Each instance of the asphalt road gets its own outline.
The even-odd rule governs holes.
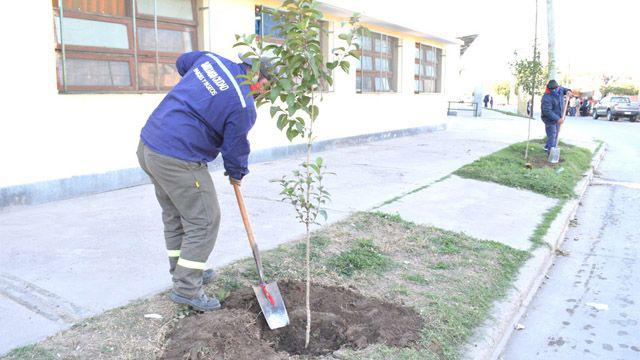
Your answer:
[[[569,118],[567,133],[597,137],[607,142],[609,149],[592,184],[588,189],[577,214],[577,219],[567,233],[562,249],[566,252],[567,256],[558,256],[548,278],[539,290],[526,313],[520,321],[526,328],[514,332],[502,356],[504,360],[525,359],[640,359],[640,123],[612,122],[582,118]]]

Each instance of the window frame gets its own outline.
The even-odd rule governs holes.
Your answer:
[[[172,64],[175,68],[175,61],[181,53],[141,50],[139,45],[140,37],[138,31],[140,27],[155,29],[154,16],[140,13],[137,6],[133,15],[133,0],[124,0],[124,10],[125,16],[119,16],[78,11],[73,9],[64,8],[63,14],[65,19],[70,18],[120,24],[125,25],[127,30],[128,49],[75,45],[64,44],[64,52],[57,29],[60,25],[60,10],[58,0],[52,0],[53,10],[54,50],[56,61],[56,79],[58,94],[83,93],[165,93],[173,87],[162,86],[159,82],[153,87],[143,86],[139,77],[139,63],[145,63]],[[127,61],[129,65],[129,72],[132,86],[69,85],[64,83],[62,65],[63,52],[66,59],[82,59],[102,61]],[[157,17],[157,29],[173,30],[190,33],[192,51],[198,50],[199,26],[198,21],[197,0],[188,0],[191,6],[193,20],[187,20],[161,16]],[[60,1],[64,7],[64,1]],[[60,34],[64,30],[60,28]]]
[[[418,42],[415,42],[415,48],[418,57],[414,56],[414,94],[443,94],[443,85],[442,81],[443,73],[443,64],[442,60],[443,56],[443,49],[436,46]],[[417,81],[421,82],[426,80],[430,80],[434,81],[434,91],[428,91],[425,89],[421,90],[417,87],[416,82]],[[435,56],[435,61],[428,61],[422,62],[423,58],[422,53],[424,49],[433,49]],[[435,76],[422,75],[422,68],[424,64],[430,65],[434,68]],[[416,75],[415,69],[415,65],[419,65],[419,71]]]
[[[398,38],[381,32],[367,31],[366,37],[370,39],[371,46],[371,50],[365,50],[364,46],[360,45],[360,58],[356,72],[356,93],[360,94],[383,93],[399,93],[399,76],[400,68],[399,57],[400,39]],[[376,90],[376,78],[380,78],[389,79],[389,90]],[[388,60],[389,70],[383,71],[376,69],[376,59],[383,59]],[[362,67],[362,58],[365,56],[371,58],[371,70],[364,70]],[[371,90],[364,90],[363,86],[366,77],[371,79]],[[382,52],[382,42],[385,37],[390,51],[386,52]],[[381,43],[381,50],[376,52],[376,40],[375,36],[378,36]],[[365,35],[361,35],[358,39],[362,39]],[[358,84],[358,78],[360,78],[360,84]]]
[[[107,86],[93,85],[89,86],[85,85],[67,85],[68,91],[91,92],[92,91],[101,92],[105,92],[113,90],[116,91],[134,91],[135,76],[133,68],[134,62],[135,60],[133,56],[129,56],[125,54],[88,53],[87,52],[77,53],[66,53],[68,59],[94,60],[99,61],[124,61],[128,62],[129,68],[129,74],[131,82],[131,86]],[[56,72],[58,80],[57,82],[59,90],[62,87],[61,70]]]
[[[320,31],[318,35],[319,36],[320,48],[323,53],[322,55],[326,63],[332,59],[332,54],[330,50],[331,42],[330,44],[331,38],[330,36],[333,32],[332,26],[333,24],[330,20],[320,20]],[[272,36],[265,36],[262,34],[264,31],[264,15],[263,8],[267,8],[272,11],[283,11],[264,5],[255,5],[255,16],[254,21],[260,21],[261,34],[256,33],[256,39],[269,44],[280,45],[284,45],[284,39],[279,38]],[[334,91],[334,86],[322,81],[319,91],[323,93],[329,93]],[[332,76],[335,70],[331,70]]]

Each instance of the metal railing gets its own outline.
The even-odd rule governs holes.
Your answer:
[[[478,109],[479,109],[478,105],[480,104],[474,102],[452,101],[448,101],[447,115],[451,115],[456,116],[458,111],[470,111],[476,117],[480,115]]]

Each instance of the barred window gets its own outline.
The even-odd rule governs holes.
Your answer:
[[[415,93],[440,93],[442,90],[442,50],[438,48],[418,43],[416,42],[414,80],[415,78]]]
[[[58,74],[58,89],[62,92],[167,91],[181,79],[175,67],[175,61],[180,54],[195,50],[197,46],[197,21],[195,0],[52,0],[56,42],[55,46]],[[59,4],[64,5],[61,10]]]
[[[361,57],[356,73],[356,88],[357,92],[395,92],[397,89],[398,39],[397,38],[374,32],[367,32],[359,37],[361,49]]]

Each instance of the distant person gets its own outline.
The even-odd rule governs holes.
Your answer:
[[[578,98],[576,97],[572,97],[569,104],[569,115],[572,116],[576,116],[577,110],[580,106],[580,102]]]
[[[490,99],[490,95],[486,94],[484,97],[483,101],[484,103],[484,108],[488,108],[488,104]]]
[[[490,105],[491,109],[493,109],[494,101],[493,96],[491,96],[490,99]]]
[[[532,108],[531,102],[529,99],[526,104],[526,108],[527,116],[531,116],[531,106]]]
[[[555,80],[550,80],[547,85],[541,103],[541,118],[545,125],[547,140],[545,145],[545,149],[548,153],[550,149],[557,146],[557,135],[560,127],[564,121],[565,117],[564,100],[564,96],[572,96],[571,90],[560,86],[558,84]]]

